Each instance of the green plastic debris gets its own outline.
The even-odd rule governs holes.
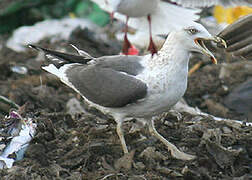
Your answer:
[[[104,26],[109,23],[110,19],[109,14],[105,12],[99,8],[99,6],[89,1],[82,1],[77,5],[76,10],[75,12],[77,16],[87,18],[89,19],[96,24],[100,26]]]
[[[47,19],[63,18],[64,17],[69,16],[70,13],[77,17],[86,18],[90,20],[96,24],[100,26],[104,26],[109,23],[110,19],[109,14],[100,9],[97,5],[89,0],[63,0],[59,1],[55,0],[18,0],[14,1],[4,0],[0,0],[0,33],[9,33],[20,26],[31,25],[39,21]]]

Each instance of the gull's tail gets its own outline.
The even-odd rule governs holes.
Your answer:
[[[77,51],[79,54],[80,55],[69,54],[56,51],[51,50],[34,45],[30,44],[29,43],[28,47],[32,48],[38,51],[43,53],[49,62],[49,63],[54,65],[55,67],[59,68],[64,65],[66,64],[75,63],[85,64],[93,59],[94,58],[84,51],[78,49],[74,46],[72,45]]]
[[[34,45],[30,44],[29,43],[28,47],[32,48],[40,52],[42,52],[48,61],[49,63],[49,65],[42,65],[42,69],[43,69],[48,72],[55,75],[61,79],[63,81],[65,81],[65,71],[72,65],[77,63],[82,64],[86,64],[94,58],[84,51],[80,50],[74,46],[72,45],[73,48],[77,51],[79,55],[69,54],[51,50]]]

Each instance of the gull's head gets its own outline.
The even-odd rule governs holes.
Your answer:
[[[201,24],[195,23],[195,25],[186,27],[181,30],[182,31],[177,32],[181,38],[179,38],[182,42],[184,46],[188,51],[193,52],[199,52],[206,55],[211,59],[214,64],[217,64],[217,61],[213,54],[207,49],[204,43],[206,41],[212,41],[217,43],[221,40],[217,38],[212,36]]]

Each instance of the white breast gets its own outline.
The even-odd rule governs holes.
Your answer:
[[[135,107],[139,112],[139,116],[148,116],[149,114],[156,115],[166,111],[178,102],[184,94],[187,86],[187,67],[185,66],[181,67],[169,66],[170,65],[162,67],[156,67],[144,74],[139,78],[146,82],[148,87],[148,93],[146,98],[141,102],[142,106]]]

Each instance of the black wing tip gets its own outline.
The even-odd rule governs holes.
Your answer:
[[[36,45],[31,44],[27,44],[28,47],[36,50],[39,51],[43,50],[44,49]]]
[[[32,44],[27,44],[28,47],[31,48],[37,49],[37,46]]]

